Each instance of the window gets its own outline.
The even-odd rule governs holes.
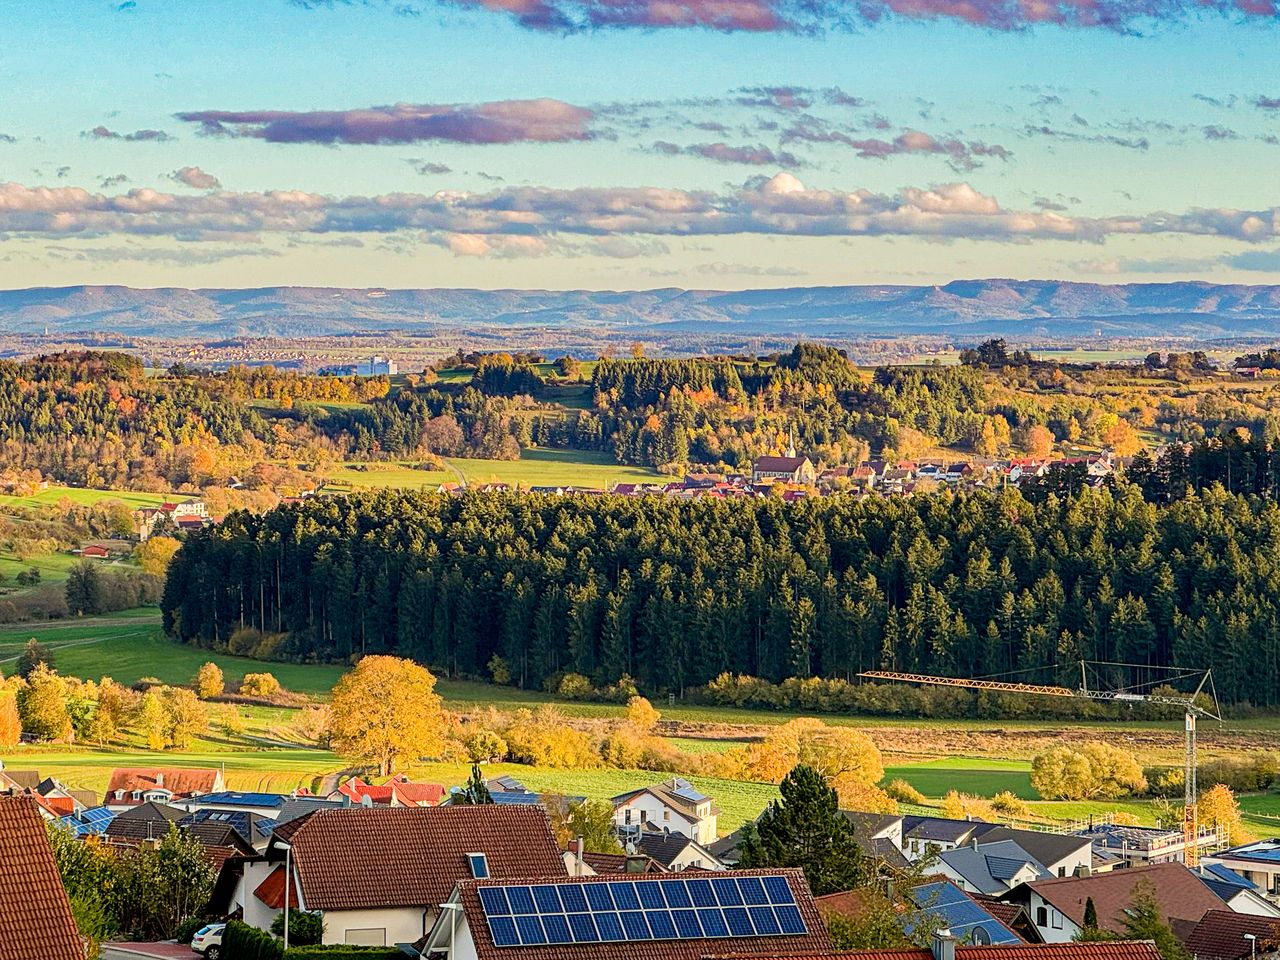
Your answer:
[[[625,810],[624,817],[624,821],[627,825],[632,823],[632,810],[628,808]]]
[[[1036,925],[1043,928],[1048,926],[1048,910],[1042,906],[1036,908]]]
[[[1058,877],[1062,878],[1066,877],[1066,868],[1064,865],[1058,867],[1057,872]]]
[[[476,879],[488,879],[489,873],[486,855],[483,853],[470,853],[466,855],[468,860],[472,876]]]
[[[1059,930],[1063,928],[1062,915],[1055,909],[1053,909],[1051,917],[1052,922],[1051,924],[1052,928]]]
[[[670,815],[670,810],[663,809],[663,821],[670,821],[671,816]]]

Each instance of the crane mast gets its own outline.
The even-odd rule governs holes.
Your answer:
[[[1213,710],[1201,705],[1199,699],[1207,686],[1213,691],[1212,670],[1183,672],[1181,676],[1199,676],[1199,681],[1194,693],[1174,695],[1140,692],[1133,689],[1091,689],[1088,684],[1088,668],[1091,662],[1081,660],[1081,685],[1075,689],[1059,685],[1043,685],[992,679],[969,679],[880,670],[864,671],[858,676],[870,679],[1042,696],[1078,698],[1110,702],[1136,702],[1180,706],[1184,712],[1184,800],[1183,819],[1184,861],[1190,867],[1198,866],[1199,859],[1199,829],[1197,775],[1197,718],[1203,716],[1220,720],[1215,692],[1213,698]],[[1092,665],[1111,668],[1144,667],[1140,665],[1098,662]]]

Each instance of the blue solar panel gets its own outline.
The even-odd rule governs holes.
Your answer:
[[[574,942],[580,943],[597,942],[600,938],[591,915],[586,913],[574,913],[568,915],[568,920],[573,936]]]
[[[912,892],[912,897],[920,908],[921,916],[932,918],[942,923],[963,939],[999,945],[1016,943],[1020,941],[1013,932],[967,894],[948,880],[917,886]]]
[[[723,876],[707,879],[670,878],[564,884],[548,884],[480,887],[478,893],[496,946],[503,946],[797,935],[807,934],[807,927],[785,877]]]
[[[508,916],[490,916],[489,925],[495,946],[518,946],[520,942],[516,929],[514,920]]]
[[[584,894],[582,885],[574,885],[566,884],[558,887],[560,897],[563,902],[566,911],[571,913],[584,912],[590,909],[602,909],[596,906],[588,907],[587,899]],[[612,909],[611,905],[602,908],[605,909]],[[607,888],[603,891],[607,898]]]

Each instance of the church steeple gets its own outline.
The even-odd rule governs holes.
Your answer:
[[[790,458],[795,458],[797,455],[794,437],[794,427],[789,427],[789,445],[786,452],[786,456]]]

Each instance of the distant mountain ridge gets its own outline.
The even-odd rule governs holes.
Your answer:
[[[846,337],[940,335],[963,339],[994,335],[1032,337],[1197,337],[1280,337],[1280,286],[1179,282],[1109,285],[1071,281],[960,280],[940,286],[874,285],[732,291],[667,288],[636,291],[587,291],[274,287],[254,289],[142,289],[119,286],[81,286],[0,291],[0,333],[108,331],[137,336],[217,338],[222,337],[332,335],[369,330],[421,331],[494,327],[627,329],[628,335],[701,334]]]

